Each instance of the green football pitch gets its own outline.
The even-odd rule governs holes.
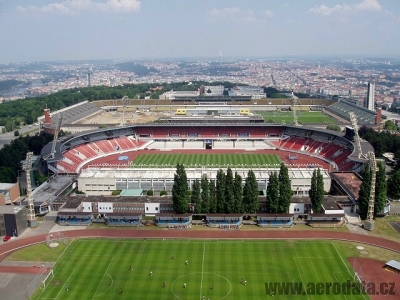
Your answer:
[[[175,167],[179,163],[183,164],[186,167],[192,167],[199,165],[209,167],[231,167],[252,166],[257,167],[263,165],[277,165],[281,163],[280,159],[277,155],[269,154],[215,154],[174,154],[144,154],[137,156],[135,160],[132,162],[132,166],[137,167],[155,167],[159,168],[166,167]]]
[[[336,124],[337,122],[336,120],[318,111],[295,111],[298,118],[298,122],[302,124],[318,124],[316,123],[323,124]],[[294,124],[293,112],[286,112],[273,111],[269,112],[259,112],[264,118],[265,122],[269,123],[273,122],[274,123]]]
[[[320,282],[326,286],[338,283],[353,282],[354,273],[346,259],[341,256],[341,242],[309,241],[258,241],[246,240],[242,241],[216,240],[145,240],[83,239],[74,241],[69,245],[59,259],[53,270],[54,275],[49,277],[44,288],[40,287],[31,299],[141,299],[177,299],[188,300],[209,298],[213,300],[228,299],[252,300],[269,298],[272,294],[266,289],[267,283],[300,284],[302,288],[296,291],[302,295],[283,295],[283,290],[274,292],[274,299],[368,299],[369,296],[336,294],[328,287],[317,295],[308,287]]]

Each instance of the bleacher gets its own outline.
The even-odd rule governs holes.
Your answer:
[[[354,112],[357,117],[358,124],[367,125],[375,125],[375,112],[349,102],[341,100],[341,101],[335,103],[327,107],[326,106],[326,110],[346,120],[350,121],[349,112]]]
[[[52,113],[51,118],[52,127],[56,128],[58,121],[58,117],[61,113],[63,117],[62,121],[62,125],[72,124],[99,112],[101,111],[101,108],[94,105],[91,102],[85,101],[80,103],[79,103],[69,107]]]
[[[62,173],[76,173],[80,165],[86,161],[93,158],[103,155],[115,153],[122,151],[126,151],[138,149],[149,141],[138,141],[129,137],[119,137],[119,138],[104,140],[97,141],[80,145],[72,149],[67,150],[63,152],[63,159],[57,162],[57,166],[58,170]]]
[[[258,226],[263,227],[290,227],[293,225],[294,219],[294,215],[292,214],[284,214],[264,213],[259,213],[261,214],[257,214],[257,222]]]
[[[59,225],[66,226],[81,226],[90,225],[93,217],[91,213],[83,212],[69,212],[59,211],[57,214],[57,222]]]

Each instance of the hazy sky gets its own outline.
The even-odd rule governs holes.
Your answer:
[[[0,62],[14,62],[35,61],[120,58],[129,59],[153,58],[204,57],[218,57],[221,50],[223,57],[263,57],[293,55],[372,55],[400,57],[400,0],[394,0],[224,0],[0,0]]]

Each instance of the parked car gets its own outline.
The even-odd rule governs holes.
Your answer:
[[[3,239],[4,242],[6,242],[11,239],[11,236],[5,236]]]

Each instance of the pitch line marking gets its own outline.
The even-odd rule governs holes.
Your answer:
[[[297,263],[296,258],[294,258],[294,261],[298,272],[303,285],[304,287],[304,281],[303,279]],[[307,293],[306,294],[308,300],[309,298],[309,297]],[[304,295],[301,296],[304,297]]]
[[[200,288],[200,294],[199,299],[203,298],[202,297],[202,285],[203,279],[204,269],[204,265],[205,249],[205,243],[203,243],[203,250],[202,265],[201,277]]]
[[[104,278],[106,275],[106,274],[111,277],[108,273],[108,270],[111,265],[112,262],[114,258],[114,257],[113,255],[107,268],[103,275],[102,279],[98,285],[98,286],[95,292],[93,297],[91,298],[94,299],[96,297],[98,296],[96,295],[99,288],[104,279]],[[112,282],[113,284],[113,281]]]

